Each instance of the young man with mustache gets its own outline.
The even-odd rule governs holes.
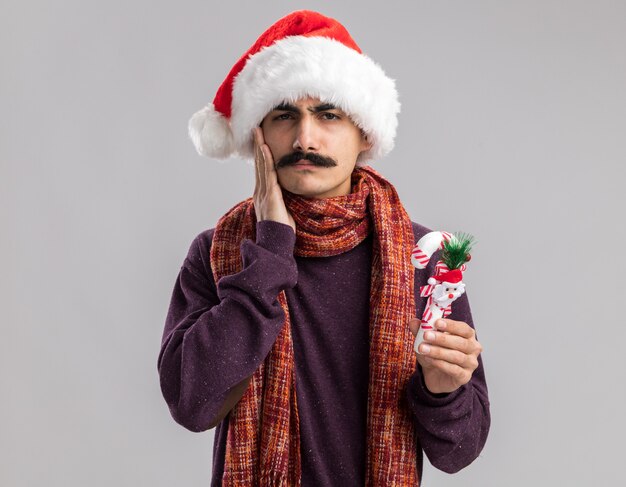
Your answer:
[[[434,467],[454,473],[475,460],[485,444],[490,424],[489,403],[482,362],[466,294],[457,300],[451,319],[442,319],[438,331],[428,335],[417,356],[412,343],[418,328],[419,288],[434,271],[416,272],[409,261],[413,243],[430,230],[410,220],[392,184],[364,162],[382,157],[392,149],[399,108],[394,83],[361,51],[340,23],[314,12],[298,10],[272,25],[232,69],[212,103],[190,120],[190,134],[200,153],[222,158],[235,154],[255,159],[254,195],[232,207],[214,227],[196,236],[178,276],[166,322],[158,364],[162,390],[174,419],[193,432],[216,427],[212,485],[296,485],[313,486],[348,485],[397,486],[420,485],[424,451]]]

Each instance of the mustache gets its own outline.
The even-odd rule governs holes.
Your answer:
[[[275,166],[276,169],[293,165],[302,159],[310,161],[313,165],[323,167],[330,167],[337,166],[337,162],[333,158],[314,153],[305,153],[301,151],[297,151],[286,155],[279,159]]]

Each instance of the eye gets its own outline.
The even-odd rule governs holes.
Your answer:
[[[321,115],[327,120],[339,119],[340,117],[333,113],[327,112],[325,112]]]
[[[282,113],[274,118],[274,120],[286,120],[292,116],[290,113]]]

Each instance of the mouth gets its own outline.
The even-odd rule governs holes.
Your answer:
[[[307,160],[303,159],[302,159],[292,165],[296,167],[307,168],[311,168],[320,167],[316,165]]]

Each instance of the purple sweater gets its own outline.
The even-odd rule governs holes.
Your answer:
[[[296,380],[301,440],[302,486],[365,485],[366,425],[369,355],[369,297],[373,233],[350,251],[331,257],[294,257],[295,234],[290,226],[271,220],[256,223],[256,242],[246,238],[241,244],[243,271],[223,278],[216,289],[210,266],[210,248],[214,229],[205,230],[195,238],[184,261],[175,284],[167,317],[158,362],[161,389],[175,421],[193,432],[206,431],[215,419],[230,389],[253,373],[269,352],[284,322],[284,313],[277,299],[279,292],[284,289],[290,306],[296,370]],[[479,355],[479,366],[469,383],[448,394],[432,394],[425,388],[419,364],[407,387],[407,397],[413,412],[418,441],[418,469],[421,476],[424,451],[434,467],[452,474],[468,465],[479,455],[486,441],[490,425],[489,401],[482,360]],[[221,486],[228,420],[227,415],[215,431],[212,486]],[[433,272],[436,254],[426,270],[415,271],[415,295],[417,316],[421,317],[426,299],[419,297],[419,289]],[[466,293],[453,304],[451,318],[473,324]],[[430,230],[413,222],[415,241]]]

